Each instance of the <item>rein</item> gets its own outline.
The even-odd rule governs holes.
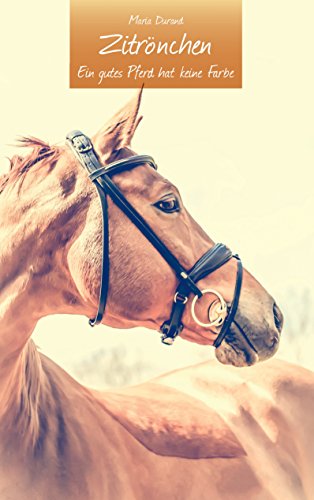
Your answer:
[[[162,342],[171,345],[183,329],[182,317],[191,292],[195,295],[192,304],[192,316],[195,322],[204,327],[223,326],[214,343],[214,347],[219,347],[227,333],[234,319],[238,306],[241,289],[243,272],[240,256],[232,254],[231,250],[224,244],[218,243],[211,248],[188,270],[183,267],[178,260],[159,238],[143,217],[139,213],[128,201],[111,178],[115,174],[135,168],[146,163],[157,171],[157,165],[151,156],[145,155],[137,155],[113,162],[107,166],[102,166],[89,138],[80,131],[75,130],[67,135],[67,142],[75,153],[82,166],[87,170],[91,181],[95,184],[102,205],[102,252],[103,252],[98,310],[96,316],[88,321],[90,325],[94,326],[100,323],[104,316],[108,293],[109,279],[109,221],[107,195],[116,204],[156,249],[174,271],[179,282],[174,298],[170,318],[161,325]],[[201,279],[212,273],[229,261],[233,257],[237,259],[237,273],[233,300],[229,308],[219,293],[212,289],[200,290],[196,283]],[[213,293],[219,301],[219,307],[216,312],[218,316],[215,320],[205,324],[199,321],[195,312],[195,305],[198,299],[206,293]]]

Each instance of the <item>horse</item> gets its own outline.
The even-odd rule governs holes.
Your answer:
[[[176,187],[158,173],[151,157],[135,155],[130,143],[142,117],[138,116],[141,97],[140,92],[88,141],[80,132],[70,135],[66,144],[53,146],[34,138],[23,138],[20,145],[32,148],[30,154],[12,157],[10,171],[0,178],[1,239],[0,282],[1,359],[0,364],[0,499],[144,499],[149,495],[153,498],[241,498],[245,492],[252,498],[271,498],[284,488],[286,498],[305,498],[312,486],[309,467],[311,451],[306,442],[312,419],[303,414],[305,404],[310,410],[313,380],[309,372],[276,362],[257,363],[273,356],[278,347],[283,317],[273,298],[223,245],[215,244],[187,212]],[[188,341],[215,346],[216,364],[207,363],[170,374],[139,386],[115,392],[97,392],[82,386],[36,349],[31,337],[38,320],[47,315],[61,313],[88,316],[92,325],[99,322],[117,328],[145,327],[163,332],[163,342],[172,343],[178,334]],[[103,186],[110,191],[110,196],[104,196]],[[96,162],[96,170],[86,168]],[[114,184],[107,170],[114,174]]]

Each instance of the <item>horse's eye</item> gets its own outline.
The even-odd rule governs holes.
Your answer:
[[[160,210],[166,213],[172,213],[177,212],[181,209],[180,208],[178,200],[174,197],[169,198],[171,197],[160,200],[154,205]]]

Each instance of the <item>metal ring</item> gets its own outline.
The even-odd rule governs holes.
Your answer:
[[[195,311],[195,306],[197,301],[199,297],[196,295],[193,300],[191,306],[191,313],[194,320],[198,325],[207,328],[215,326],[220,326],[220,321],[223,314],[225,319],[227,312],[227,306],[225,301],[220,293],[212,289],[204,289],[206,290],[202,290],[202,295],[206,294],[207,293],[213,294],[219,299],[221,306],[221,316],[212,322],[206,323],[201,322],[197,317]]]

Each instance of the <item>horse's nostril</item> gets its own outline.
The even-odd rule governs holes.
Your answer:
[[[278,331],[281,332],[283,324],[283,314],[275,302],[273,308],[274,319],[275,325]]]

